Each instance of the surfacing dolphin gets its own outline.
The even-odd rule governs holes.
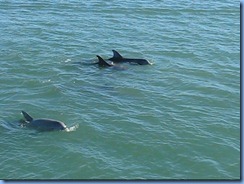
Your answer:
[[[109,60],[114,62],[115,63],[129,62],[130,63],[136,63],[140,65],[150,65],[153,64],[148,61],[149,60],[143,59],[139,59],[125,58],[120,55],[122,54],[119,54],[116,50],[112,50],[113,52],[113,57],[108,59]]]
[[[99,67],[110,67],[115,65],[113,64],[115,63],[111,62],[110,63],[106,61],[101,57],[98,55],[97,54],[98,60],[98,62],[94,64],[98,64]]]
[[[105,60],[101,57],[98,55],[97,54],[98,60],[98,62],[94,64],[98,64],[99,67],[103,67],[103,68],[107,67],[111,67],[116,70],[125,70],[128,68],[120,65],[114,64],[113,62]]]
[[[26,121],[26,126],[37,129],[37,130],[42,131],[49,131],[62,130],[66,130],[67,128],[67,127],[63,122],[55,120],[49,119],[34,119],[28,114],[24,111],[22,111],[22,113]]]

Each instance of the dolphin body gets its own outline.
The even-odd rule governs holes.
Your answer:
[[[113,57],[108,59],[109,60],[114,62],[115,63],[122,63],[127,62],[132,63],[136,63],[140,65],[149,65],[153,64],[148,61],[149,60],[143,59],[137,59],[125,58],[119,54],[116,50],[112,50],[113,52]]]
[[[99,67],[109,67],[114,66],[114,63],[112,62],[108,62],[103,59],[103,58],[98,55],[97,54],[98,60],[98,62],[94,64],[98,64]]]
[[[123,66],[122,66],[118,64],[119,65],[115,64],[113,64],[115,63],[107,60],[104,60],[103,58],[98,55],[97,56],[99,61],[96,63],[94,64],[98,64],[99,67],[103,67],[103,68],[107,67],[111,67],[116,70],[125,70],[128,68]]]
[[[34,128],[40,131],[49,131],[62,130],[66,130],[67,128],[67,127],[63,122],[55,120],[49,119],[34,119],[28,114],[24,111],[22,111],[22,113],[26,121],[26,125],[29,127]]]

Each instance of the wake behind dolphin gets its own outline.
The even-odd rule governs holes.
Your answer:
[[[36,119],[32,118],[29,114],[24,111],[22,111],[22,113],[25,119],[25,124],[28,127],[36,129],[40,131],[56,131],[60,130],[71,131],[72,128],[75,128],[73,127],[69,128],[62,122],[57,120],[49,119]]]

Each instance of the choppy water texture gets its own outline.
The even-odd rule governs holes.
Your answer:
[[[10,1],[0,0],[0,65],[0,132],[0,179],[240,179],[240,38],[239,4],[229,0],[217,1],[199,1],[183,0],[176,3],[155,0],[151,1],[95,1],[29,1],[17,0]],[[70,127],[79,127],[69,132],[38,132],[18,125],[18,121],[22,118],[21,110],[25,110],[36,118],[53,118],[64,122]],[[88,63],[95,61],[97,53],[106,59],[112,56],[112,49],[118,50],[125,57],[149,59],[154,65],[145,66],[125,64],[126,70],[102,69]]]

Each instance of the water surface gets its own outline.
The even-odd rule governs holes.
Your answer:
[[[72,1],[44,1],[40,2],[24,1],[1,1],[0,9],[0,61],[1,65],[0,72],[0,132],[0,165],[0,179],[240,179],[240,40],[239,5],[227,0],[219,2],[211,1],[194,2],[185,0],[178,3],[166,1],[99,1],[93,0],[88,2]],[[49,132],[41,133],[18,126],[18,122],[22,117],[21,110],[25,110],[35,118],[52,118],[65,122],[69,127],[76,126],[79,127],[72,132]],[[127,70],[115,70],[111,68],[101,69],[96,66],[88,64],[96,60],[97,53],[106,59],[112,56],[112,49],[118,50],[125,57],[148,59],[155,64],[150,66],[126,65]]]

